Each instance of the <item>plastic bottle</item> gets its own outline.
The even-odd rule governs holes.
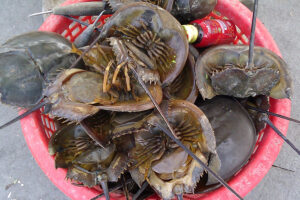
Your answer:
[[[184,29],[185,29],[189,42],[189,43],[193,43],[195,47],[199,48],[201,47],[205,47],[214,45],[227,44],[231,43],[235,40],[236,36],[236,28],[235,24],[231,21],[230,20],[210,19],[198,19],[191,22],[191,23],[187,25],[183,25]]]

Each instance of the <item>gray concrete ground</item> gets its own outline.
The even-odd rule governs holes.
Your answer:
[[[47,200],[57,199],[62,200],[69,199],[53,185],[42,172],[32,157],[23,137],[21,131],[19,122],[5,129],[0,131],[0,199]],[[259,17],[273,36],[290,68],[291,74],[294,81],[294,96],[292,99],[292,116],[296,118],[300,119],[300,107],[296,105],[300,103],[300,94],[298,91],[300,88],[298,77],[300,76],[299,60],[300,46],[300,0],[294,0],[284,1],[282,0],[266,0],[260,1],[259,12]],[[256,200],[260,199],[269,200],[295,200],[300,199],[300,158],[293,152],[289,146],[284,145],[280,154],[275,163],[275,165],[294,171],[292,172],[273,167],[259,185],[247,195],[246,200]],[[41,10],[43,3],[39,0],[31,0],[27,1],[19,0],[1,0],[0,13],[0,43],[2,43],[11,36],[32,30],[36,30],[42,23],[42,17],[28,19],[27,15]],[[0,125],[17,115],[17,111],[5,105],[0,105]],[[297,132],[300,131],[300,126],[295,124],[291,123],[288,133],[288,137],[300,148],[300,137],[297,137]]]

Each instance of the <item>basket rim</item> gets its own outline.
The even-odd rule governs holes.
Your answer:
[[[48,150],[48,144],[46,135],[41,125],[42,124],[39,112],[36,112],[21,120],[21,125],[24,137],[31,152],[37,163],[53,184],[69,197],[74,200],[90,199],[99,194],[97,190],[88,188],[76,187],[65,180],[66,170],[62,169],[55,169],[54,158],[49,155]],[[263,178],[267,173],[276,159],[280,151],[283,141],[269,126],[264,130],[264,134],[257,149],[249,161],[238,174],[231,179],[228,183],[234,190],[242,196],[246,196]],[[251,24],[252,12],[237,0],[219,0],[215,10],[216,10],[230,19],[240,28],[245,35],[249,36],[251,31]],[[261,46],[267,48],[281,56],[281,54],[274,40],[262,23],[258,19],[255,35],[255,45]],[[70,20],[60,16],[51,15],[43,24],[39,30],[56,32],[61,34],[64,30],[61,25],[63,23],[69,24]],[[197,194],[197,199],[206,200],[210,199],[221,200],[237,199],[234,195],[223,186],[213,191],[203,194],[199,199]],[[286,116],[290,116],[291,110],[291,101],[288,99],[274,100],[276,99],[270,99],[271,106],[270,111]],[[283,119],[270,117],[275,126],[279,128],[281,132],[286,136],[289,122]],[[61,5],[66,5],[78,2],[86,2],[92,0],[69,0]],[[111,199],[119,199],[123,196],[119,194],[112,194]],[[189,199],[192,199],[189,194]]]

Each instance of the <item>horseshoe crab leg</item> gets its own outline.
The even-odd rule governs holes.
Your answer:
[[[125,69],[124,74],[125,72],[126,83],[127,91],[131,91],[130,80],[130,78],[128,74],[128,68],[126,65]]]
[[[0,125],[0,130],[18,121],[19,120],[20,120],[32,113],[46,105],[50,103],[47,101],[43,101],[45,102],[42,102],[38,104],[32,108],[28,110],[24,113],[9,121],[1,126]]]
[[[148,186],[149,185],[147,181],[145,181],[142,185],[140,189],[136,192],[137,193],[133,195],[132,200],[137,200],[137,199]]]
[[[122,67],[127,63],[125,61],[121,63],[117,66],[115,71],[113,75],[112,84],[115,84],[116,82],[117,77],[121,68]]]
[[[30,109],[26,112],[19,116],[18,116],[10,121],[1,126],[0,125],[0,130],[5,127],[10,125],[15,122],[22,119],[38,109],[39,109],[44,106],[48,103],[50,103],[47,101],[45,101],[41,103],[36,105],[36,106]],[[90,45],[76,60],[70,67],[70,68],[74,68],[86,54],[86,53],[90,51],[93,47],[100,39],[100,35],[101,37],[100,33],[97,37]]]
[[[207,167],[205,163],[204,163],[193,153],[184,145],[181,142],[176,135],[173,129],[157,103],[153,97],[145,84],[139,75],[133,67],[130,67],[130,68],[140,84],[143,88],[149,97],[163,119],[166,124],[168,128],[169,129],[166,129],[160,125],[158,123],[158,127],[169,137],[179,146],[186,152],[187,152],[189,156],[190,156],[194,159],[206,170],[210,173],[224,186],[234,194],[241,200],[243,200],[243,198],[234,190],[218,175],[214,172],[208,167]]]
[[[246,108],[249,109],[259,112],[265,113],[269,115],[270,115],[284,119],[298,123],[300,123],[300,120],[295,119],[288,117],[275,113],[269,111],[254,107],[247,105]]]
[[[285,137],[275,125],[271,122],[267,116],[264,116],[262,119],[262,121],[266,122],[283,140],[299,155],[300,155],[300,151],[289,139]]]
[[[250,42],[249,47],[249,51],[248,62],[246,68],[247,69],[248,69],[252,68],[254,64],[253,65],[254,59],[253,61],[254,45],[255,34],[256,22],[258,6],[258,0],[255,0],[253,12],[252,22],[251,29]]]
[[[111,60],[108,64],[106,68],[105,69],[104,77],[103,82],[103,92],[107,92],[107,84],[109,73],[109,71],[111,67],[113,64],[113,60]]]

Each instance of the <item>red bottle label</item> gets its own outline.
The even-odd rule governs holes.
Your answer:
[[[202,31],[202,38],[198,38],[201,40],[197,40],[198,42],[194,43],[195,47],[205,47],[213,45],[228,44],[233,42],[236,36],[236,28],[233,22],[229,20],[225,20],[214,19],[210,20],[195,20],[190,23],[201,27]]]

